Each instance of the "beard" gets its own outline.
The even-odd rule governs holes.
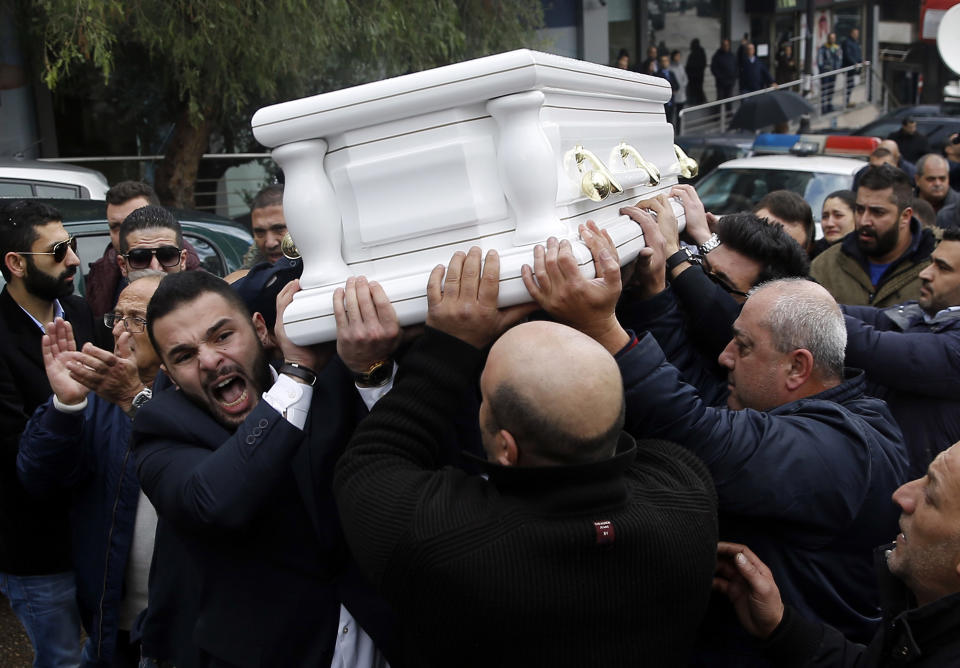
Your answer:
[[[198,394],[184,390],[184,394],[200,408],[206,412],[218,423],[231,432],[236,430],[258,404],[262,394],[274,383],[264,348],[258,339],[257,344],[257,354],[251,369],[244,369],[236,364],[205,375],[202,382],[202,391]],[[247,409],[241,414],[229,413],[221,408],[215,397],[211,395],[209,388],[218,378],[234,374],[242,379],[244,390],[250,394]]]
[[[858,230],[857,243],[863,253],[869,257],[883,257],[892,251],[898,244],[900,237],[899,225],[894,225],[885,232],[878,234],[876,229]],[[871,239],[865,241],[858,236],[862,233],[871,234]]]
[[[24,276],[24,286],[29,293],[37,297],[51,302],[59,298],[68,296],[74,292],[74,285],[70,279],[75,275],[77,270],[76,266],[68,267],[58,276],[52,276],[38,269],[31,256],[25,256],[27,271]]]

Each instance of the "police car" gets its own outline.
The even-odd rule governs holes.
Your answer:
[[[866,157],[879,146],[879,138],[830,135],[804,135],[762,134],[757,136],[753,148],[754,156],[726,161],[697,183],[696,189],[707,211],[720,215],[749,210],[771,191],[785,189],[801,195],[811,206],[815,221],[820,219],[824,198],[833,191],[851,188],[855,174],[866,165]]]

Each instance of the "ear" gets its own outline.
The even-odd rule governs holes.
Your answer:
[[[516,466],[519,458],[519,451],[515,440],[511,433],[505,429],[501,429],[497,433],[495,437],[497,452],[495,462],[503,466]]]
[[[913,211],[912,207],[908,206],[904,210],[901,215],[900,225],[908,229],[913,215]]]
[[[174,377],[170,374],[164,363],[161,363],[160,370],[168,377],[175,387],[179,390],[180,388],[179,384],[175,381]]]
[[[180,272],[186,271],[187,257],[187,252],[185,248],[181,250]]]
[[[123,277],[127,277],[128,271],[125,258],[118,251],[117,256],[117,260],[118,266]]]
[[[270,331],[265,322],[265,320],[260,312],[255,312],[252,317],[253,326],[258,338],[263,346],[267,347],[270,343]]]
[[[805,349],[798,349],[788,354],[789,367],[785,381],[787,389],[792,392],[804,385],[811,376],[813,372],[814,360],[811,352]]]
[[[24,261],[23,257],[16,253],[11,251],[6,254],[3,259],[4,264],[11,273],[13,275],[19,278],[22,278],[24,274]]]

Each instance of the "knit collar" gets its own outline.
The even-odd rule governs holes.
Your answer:
[[[627,497],[627,490],[623,475],[633,462],[636,455],[636,445],[634,439],[625,432],[621,432],[615,455],[607,459],[590,463],[565,466],[504,466],[490,462],[468,453],[463,454],[474,461],[503,495],[520,498],[545,511],[563,512],[588,507],[598,507],[623,503]]]

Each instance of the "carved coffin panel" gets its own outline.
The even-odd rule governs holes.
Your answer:
[[[348,276],[363,274],[382,283],[404,325],[423,321],[426,311],[425,285],[431,268],[473,245],[497,249],[501,256],[501,306],[530,300],[520,279],[520,266],[532,263],[532,246],[554,236],[572,240],[584,274],[594,275],[590,253],[578,238],[578,225],[591,218],[613,235],[623,263],[633,260],[644,242],[638,226],[617,211],[621,207],[670,188],[682,171],[696,166],[674,148],[672,127],[666,122],[662,105],[671,95],[666,80],[541,53],[520,50],[259,109],[252,122],[256,139],[270,147],[286,178],[284,208],[289,230],[304,261],[303,288],[285,314],[285,327],[295,341],[304,345],[335,338],[331,294]]]

